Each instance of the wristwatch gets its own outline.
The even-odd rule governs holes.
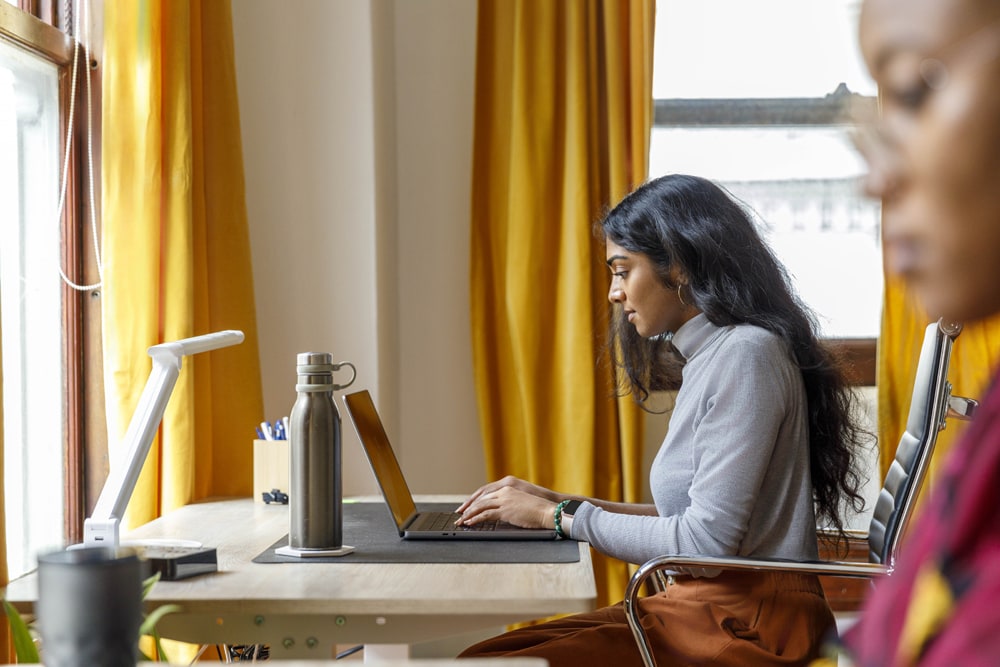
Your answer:
[[[562,516],[573,516],[582,504],[582,501],[576,500],[572,500],[566,504],[562,510]]]
[[[558,536],[564,538],[570,537],[563,529],[563,518],[567,516],[572,517],[581,504],[581,501],[573,500],[564,500],[557,504],[554,514],[554,518],[555,530]]]

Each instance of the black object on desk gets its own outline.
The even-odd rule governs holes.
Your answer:
[[[177,580],[217,571],[217,553],[215,548],[168,546],[139,546],[137,550],[141,558],[146,560],[149,576],[159,571],[161,580]]]
[[[252,560],[259,564],[286,563],[491,563],[566,563],[579,561],[579,543],[572,540],[521,541],[465,540],[458,541],[402,540],[388,514],[385,504],[380,502],[347,503],[343,504],[343,541],[355,547],[355,553],[340,557],[299,559],[275,554],[275,549],[287,545],[288,537],[284,537]],[[455,508],[455,503],[420,503],[420,509],[449,511]]]

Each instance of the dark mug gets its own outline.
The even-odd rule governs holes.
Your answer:
[[[46,667],[79,667],[96,665],[133,667],[137,664],[139,631],[142,621],[142,601],[143,571],[141,562],[133,549],[97,547],[55,551],[38,556],[38,585],[37,620],[41,636],[41,656]]]

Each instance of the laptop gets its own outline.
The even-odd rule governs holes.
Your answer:
[[[552,540],[558,537],[554,529],[531,529],[519,527],[503,522],[484,522],[475,526],[456,526],[457,513],[436,511],[418,511],[370,394],[367,390],[344,395],[346,407],[400,536],[404,539],[440,539],[519,540]]]

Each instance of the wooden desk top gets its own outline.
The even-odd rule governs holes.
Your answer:
[[[288,533],[288,506],[265,505],[243,498],[196,503],[179,509],[129,533],[122,540],[195,540],[218,549],[219,572],[184,580],[158,582],[145,602],[148,609],[169,603],[179,604],[184,611],[164,617],[157,626],[162,636],[200,644],[243,644],[266,643],[272,646],[272,658],[314,657],[310,651],[347,643],[408,644],[560,614],[592,610],[597,595],[588,544],[580,543],[580,562],[568,563],[411,564],[353,563],[348,558],[336,563],[255,564],[251,560]],[[30,609],[38,593],[33,572],[10,583],[6,597],[20,609]],[[275,651],[276,646],[285,646],[289,652]]]

